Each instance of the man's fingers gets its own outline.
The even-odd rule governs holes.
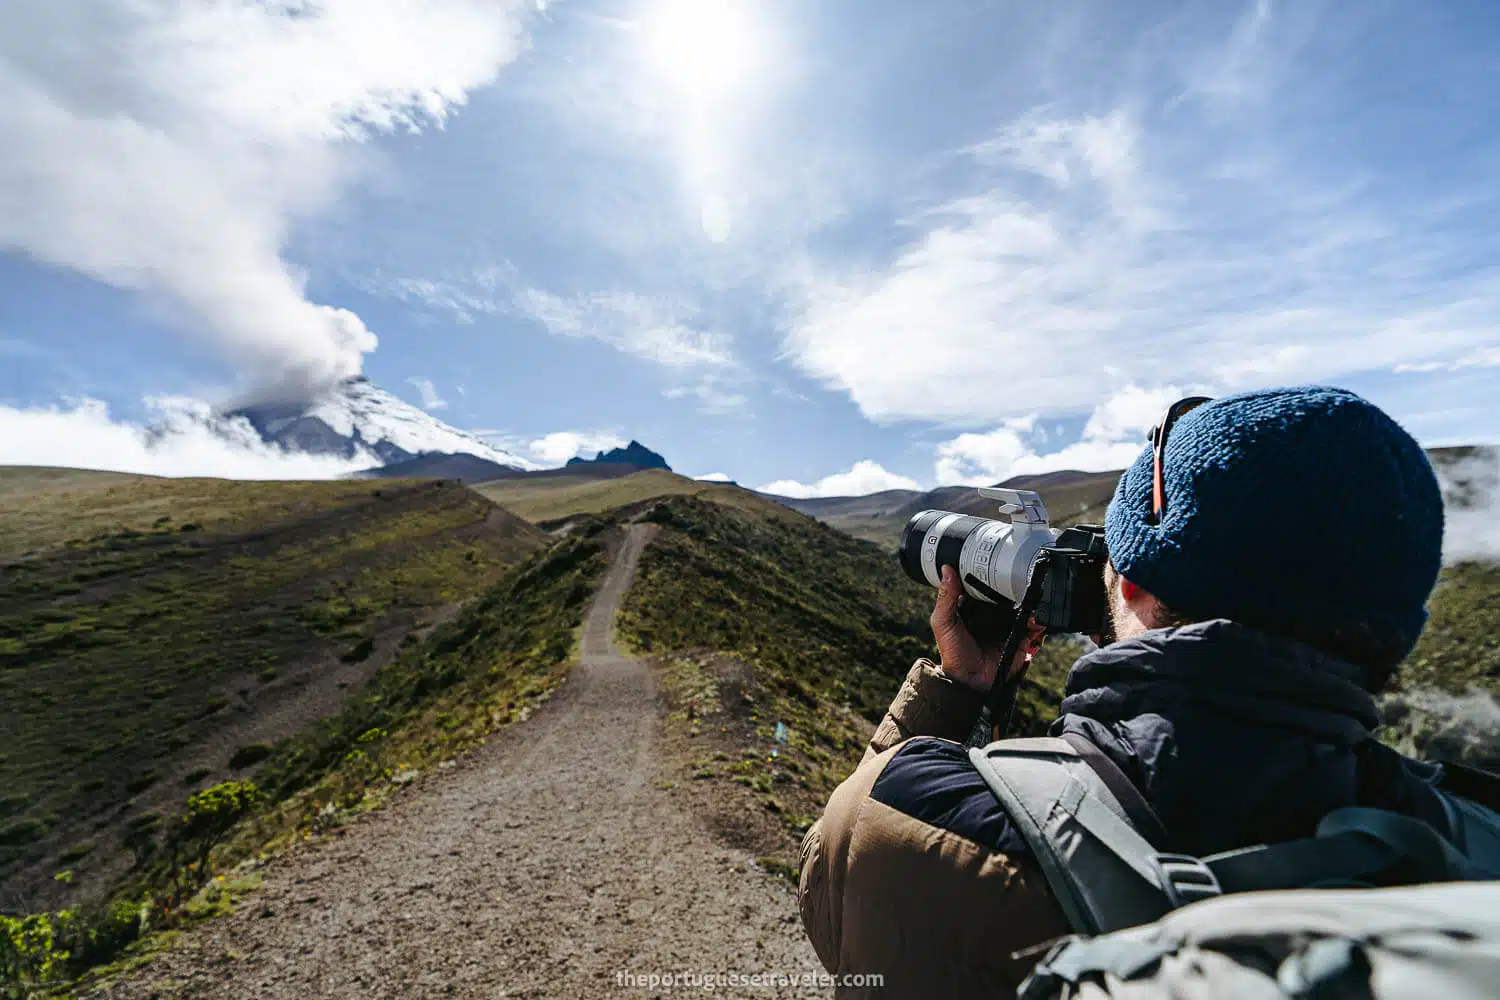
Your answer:
[[[957,611],[959,600],[962,592],[957,573],[952,567],[944,565],[941,571],[941,581],[935,606],[930,622],[935,635],[950,628]]]
[[[1039,623],[1033,619],[1028,623],[1027,644],[1033,654],[1039,650],[1044,643],[1046,636],[1046,626]]]

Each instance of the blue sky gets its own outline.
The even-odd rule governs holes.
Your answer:
[[[0,16],[0,454],[37,413],[105,406],[116,427],[151,421],[150,398],[186,397],[218,404],[255,395],[309,391],[356,370],[453,424],[544,460],[634,436],[663,452],[678,470],[809,494],[970,481],[1059,467],[1119,468],[1172,396],[1313,380],[1365,392],[1430,445],[1500,439],[1500,133],[1495,129],[1500,9],[1490,3],[1170,3],[805,0],[434,1],[419,8],[393,0],[119,5],[104,17],[82,0],[20,0]]]

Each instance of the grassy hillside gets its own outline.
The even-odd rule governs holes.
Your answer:
[[[584,514],[596,514],[659,497],[676,496],[697,496],[729,507],[790,520],[797,519],[779,504],[740,487],[694,480],[663,470],[645,470],[621,477],[598,480],[571,475],[537,475],[478,484],[474,489],[505,508],[534,523],[553,522]]]
[[[173,480],[60,470],[0,469],[0,876],[12,896],[0,905],[33,907],[82,896],[117,876],[128,862],[121,838],[138,816],[175,806],[192,790],[239,773],[266,753],[265,747],[338,710],[346,695],[392,658],[399,645],[489,586],[546,540],[540,531],[466,490],[439,482],[238,483],[213,480]],[[75,873],[70,884],[52,880],[64,868]]]
[[[851,539],[816,522],[730,508],[691,497],[671,497],[647,514],[662,530],[646,550],[618,626],[621,636],[660,662],[674,736],[690,762],[691,785],[703,788],[734,782],[759,805],[747,811],[732,800],[709,803],[725,834],[785,863],[794,856],[796,836],[820,810],[829,790],[857,764],[869,735],[912,661],[929,650],[926,622],[931,595],[907,580],[889,557],[870,544]],[[786,742],[777,742],[776,723],[786,726]]]
[[[606,566],[606,537],[582,531],[533,554],[505,571],[454,616],[419,639],[416,634],[359,689],[322,719],[268,746],[230,780],[190,796],[193,784],[175,786],[150,807],[138,798],[120,806],[116,814],[129,818],[117,835],[130,854],[124,869],[89,893],[76,893],[69,911],[49,914],[31,897],[21,909],[35,915],[20,921],[14,891],[0,910],[0,996],[29,995],[39,985],[59,986],[106,962],[134,962],[171,937],[155,934],[219,912],[258,880],[252,858],[289,842],[337,833],[348,818],[408,788],[427,769],[484,740],[493,730],[526,718],[563,677],[571,659],[582,614]],[[104,850],[106,838],[95,829],[96,850]],[[92,864],[93,854],[74,865]]]

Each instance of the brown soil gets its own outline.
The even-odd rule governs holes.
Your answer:
[[[584,623],[580,663],[547,706],[409,795],[350,826],[346,835],[268,864],[263,887],[230,916],[201,925],[181,937],[172,950],[100,991],[110,997],[306,998],[311,997],[584,997],[647,994],[646,988],[619,984],[621,974],[811,974],[822,972],[797,922],[794,899],[783,883],[754,869],[748,854],[720,845],[688,805],[662,787],[680,766],[664,757],[654,680],[645,665],[618,652],[612,640],[612,620],[651,529],[633,525]],[[767,996],[775,990],[716,988],[715,995]],[[685,985],[669,992],[706,992]]]

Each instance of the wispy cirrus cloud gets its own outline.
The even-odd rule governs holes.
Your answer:
[[[525,283],[511,266],[489,266],[455,278],[366,278],[359,283],[365,291],[446,315],[462,323],[472,323],[482,316],[511,316],[534,323],[551,335],[598,341],[628,355],[675,370],[730,370],[740,366],[731,335],[701,325],[697,308],[681,297],[613,289],[593,292],[563,294]]]
[[[432,380],[418,375],[407,378],[406,382],[417,390],[423,409],[430,411],[445,409],[448,405],[447,401],[441,396]]]
[[[516,296],[516,308],[555,335],[599,340],[627,354],[671,368],[725,368],[737,364],[729,335],[694,326],[695,310],[683,302],[631,292],[614,291],[585,295],[563,296],[530,287]]]
[[[749,402],[748,396],[734,387],[740,382],[737,376],[732,377],[720,374],[710,373],[689,384],[672,386],[663,390],[663,396],[669,399],[689,399],[697,402],[699,412],[712,415],[720,415],[743,409]]]

